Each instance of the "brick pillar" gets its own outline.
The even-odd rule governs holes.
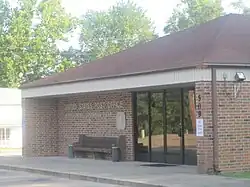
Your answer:
[[[195,86],[196,102],[196,117],[198,118],[202,118],[204,121],[204,136],[202,137],[197,137],[197,160],[198,172],[201,173],[208,173],[213,167],[213,136],[212,115],[212,95],[211,82],[197,82]]]
[[[23,156],[31,157],[36,156],[56,156],[58,149],[58,136],[57,113],[57,101],[54,99],[40,99],[34,98],[36,99],[23,99],[22,104],[23,102],[23,123],[24,121],[23,128]]]

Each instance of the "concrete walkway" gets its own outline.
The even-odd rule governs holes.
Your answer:
[[[0,186],[3,187],[123,187],[125,186],[115,185],[105,184],[92,182],[80,180],[71,180],[57,177],[41,175],[32,173],[25,172],[15,171],[0,170]]]
[[[155,186],[172,187],[233,187],[250,187],[250,180],[235,179],[218,176],[201,175],[196,173],[196,167],[188,166],[178,166],[156,167],[141,166],[148,163],[136,162],[127,162],[113,163],[109,161],[94,160],[88,159],[70,159],[63,157],[49,157],[27,158],[17,157],[0,157],[0,169],[4,169],[21,171],[25,171],[42,174],[67,178],[84,180],[98,182],[102,183],[122,185],[126,186],[151,187]]]

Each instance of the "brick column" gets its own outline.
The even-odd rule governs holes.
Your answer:
[[[22,103],[23,113],[23,156],[31,157],[34,156],[54,156],[58,155],[58,136],[57,113],[57,99],[40,99],[34,98],[36,99],[23,99]]]
[[[204,136],[202,137],[197,137],[197,160],[198,172],[201,173],[208,173],[213,167],[213,136],[212,115],[212,103],[211,82],[197,82],[195,86],[196,102],[196,117],[198,118],[202,118],[204,121]]]

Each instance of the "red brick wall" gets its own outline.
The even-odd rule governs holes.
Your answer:
[[[217,85],[218,119],[218,138],[216,150],[218,162],[218,169],[222,171],[243,171],[241,170],[250,171],[250,82],[244,82],[237,98],[234,98],[233,82],[223,83],[225,82],[218,82]],[[200,171],[206,172],[213,167],[213,136],[212,132],[213,128],[212,119],[212,111],[211,88],[211,82],[198,82],[196,85],[196,104],[197,106],[198,95],[201,95],[201,109],[205,127],[204,129],[205,133],[205,137],[197,137],[198,167]]]
[[[70,96],[51,99],[46,98],[44,99],[26,99],[23,108],[25,108],[24,115],[26,127],[24,131],[24,156],[44,156],[67,155],[67,146],[78,140],[78,134],[84,134],[92,136],[111,136],[126,135],[126,149],[125,153],[126,160],[134,160],[133,130],[132,121],[132,101],[130,93],[103,93],[101,94],[87,94],[79,96]],[[127,122],[125,130],[117,130],[116,125],[116,113],[119,112],[125,112]]]
[[[23,110],[24,122],[25,128],[23,128],[23,156],[55,156],[59,153],[57,152],[58,148],[58,136],[57,113],[57,101],[54,99],[25,99],[22,106]]]
[[[213,129],[212,128],[212,115],[211,111],[212,107],[211,87],[211,83],[209,82],[197,82],[195,86],[196,101],[197,117],[198,119],[198,104],[200,104],[201,110],[200,108],[201,113],[201,117],[204,121],[204,137],[197,137],[197,163],[199,172],[204,173],[208,172],[212,167],[213,169],[213,142],[212,137],[213,139],[212,133]],[[199,98],[200,96],[200,100],[199,102]]]
[[[68,97],[60,98],[58,103],[58,107],[59,141],[59,155],[67,155],[67,145],[78,140],[78,134],[84,134],[92,136],[111,136],[126,135],[126,160],[134,160],[133,137],[132,114],[132,101],[130,93],[108,93],[106,94],[87,94],[80,96]],[[125,130],[117,130],[116,125],[116,112],[125,112],[127,122]]]
[[[219,115],[218,118],[219,153],[219,166],[221,170],[228,171],[243,171],[241,170],[250,171],[250,82],[243,82],[239,94],[237,98],[234,97],[233,83],[227,83],[225,86],[224,83],[219,83],[218,86],[220,88],[218,91],[218,111]]]

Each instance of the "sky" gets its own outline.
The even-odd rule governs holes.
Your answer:
[[[137,4],[144,8],[147,12],[147,14],[152,20],[155,24],[156,28],[156,32],[161,35],[163,34],[163,29],[166,23],[166,22],[171,15],[173,10],[180,1],[181,0],[134,0]],[[107,9],[117,1],[115,0],[62,0],[63,5],[69,13],[70,12],[72,15],[79,16],[83,14],[88,10],[103,10]],[[230,6],[229,6],[233,0],[223,0],[222,2],[226,12],[234,12]],[[250,0],[244,0],[246,4],[250,5]]]
[[[170,16],[173,9],[177,4],[179,0],[134,0],[135,2],[144,8],[147,12],[148,17],[150,17],[155,24],[157,33],[161,33],[165,23],[168,17]],[[64,6],[65,6],[66,10],[73,14],[74,15],[79,16],[83,14],[89,9],[94,10],[103,10],[107,9],[111,6],[117,1],[115,0],[62,0]]]
[[[156,33],[160,36],[164,35],[163,30],[163,29],[166,24],[166,22],[171,15],[173,10],[180,1],[181,0],[132,0],[135,2],[140,6],[146,10],[147,14],[147,16],[151,18],[151,19],[154,23],[156,28]],[[114,4],[118,0],[62,0],[62,4],[65,8],[67,12],[71,13],[74,16],[79,16],[83,15],[86,11],[91,10],[105,10],[107,9]],[[233,1],[238,1],[236,0],[222,0],[222,2],[224,9],[227,13],[236,13],[230,5]],[[76,44],[78,40],[78,37],[75,37],[71,39],[71,44],[68,45],[74,44],[72,45],[77,48]],[[243,0],[246,5],[250,7],[250,0]],[[65,47],[65,43],[61,43],[64,49]],[[14,2],[17,0],[10,0],[8,1]]]

